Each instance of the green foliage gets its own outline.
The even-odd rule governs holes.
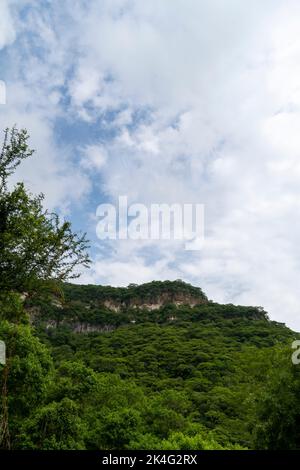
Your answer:
[[[52,362],[49,351],[33,334],[29,325],[17,324],[4,320],[0,320],[0,339],[6,343],[7,360],[0,377],[0,388],[2,391],[2,398],[0,406],[0,448],[12,445],[14,445],[20,428],[22,427],[23,420],[31,415],[39,405],[39,403],[45,399],[52,375]],[[9,419],[9,429],[6,429],[7,425],[6,419]]]
[[[271,370],[276,370],[277,355],[282,343],[289,344],[296,335],[283,325],[268,320],[266,314],[259,308],[216,304],[212,302],[200,304],[194,307],[166,305],[155,311],[148,311],[143,308],[126,308],[116,312],[103,308],[101,296],[92,300],[100,306],[89,309],[91,286],[74,286],[67,284],[64,304],[58,307],[51,304],[51,298],[34,298],[28,305],[29,311],[37,307],[40,314],[35,316],[35,322],[41,339],[51,348],[57,368],[60,379],[56,378],[57,387],[61,392],[51,396],[58,400],[67,395],[80,404],[87,429],[85,444],[86,448],[111,449],[115,448],[166,449],[234,449],[253,448],[259,397],[266,391],[266,379]],[[71,370],[86,378],[86,384],[93,384],[91,392],[79,390],[76,395],[70,384]],[[88,334],[80,334],[74,331],[75,322],[84,322],[100,329]],[[69,357],[68,368],[64,364]],[[134,313],[135,323],[131,323]]]
[[[98,307],[108,300],[126,310],[133,305],[143,305],[149,302],[156,303],[160,300],[167,300],[171,303],[178,299],[178,297],[182,299],[186,298],[188,303],[191,298],[197,303],[209,302],[207,297],[199,287],[195,287],[178,279],[177,281],[154,281],[140,285],[131,284],[127,287],[119,288],[108,286],[82,285],[64,284],[63,288],[66,300],[70,303],[76,302],[78,306],[82,300],[86,305]]]
[[[300,450],[300,371],[299,366],[292,365],[290,348],[280,348],[276,353],[276,368],[268,370],[266,387],[257,398],[256,419],[254,423],[254,444],[256,448],[278,450],[284,449],[291,450]]]
[[[60,222],[59,217],[44,210],[42,205],[43,195],[33,196],[27,192],[23,184],[19,183],[10,191],[7,180],[23,160],[31,156],[33,152],[28,146],[28,136],[26,131],[14,129],[5,131],[4,141],[0,155],[0,339],[6,343],[6,364],[1,366],[0,385],[1,392],[0,411],[0,448],[20,447],[20,436],[24,427],[33,425],[37,428],[49,417],[58,429],[57,433],[53,432],[49,441],[38,438],[39,445],[57,448],[63,447],[70,448],[77,443],[76,439],[71,441],[66,437],[66,443],[60,444],[56,436],[69,435],[72,425],[66,428],[58,418],[60,413],[68,403],[63,400],[70,400],[64,396],[61,404],[56,404],[40,409],[40,404],[48,401],[47,394],[53,379],[52,375],[53,365],[49,350],[34,335],[23,306],[23,295],[37,291],[58,291],[54,283],[74,276],[74,269],[78,264],[88,265],[89,258],[85,251],[87,246],[86,238],[73,233],[69,222]],[[73,409],[69,402],[69,416],[73,417]]]
[[[74,276],[73,272],[75,267],[80,264],[87,266],[90,260],[86,253],[87,243],[85,237],[72,233],[70,222],[61,222],[56,214],[44,210],[42,205],[43,195],[33,196],[27,192],[22,183],[17,184],[11,192],[7,188],[7,178],[19,164],[21,160],[31,155],[32,151],[28,148],[27,141],[28,137],[26,131],[13,129],[10,134],[6,132],[0,158],[0,291],[17,291],[21,292],[34,290],[40,284],[51,279],[63,280]]]
[[[42,208],[43,197],[30,195],[21,183],[9,192],[7,180],[21,162],[32,154],[27,144],[27,131],[6,131],[0,158],[0,339],[6,343],[7,361],[0,371],[0,448],[61,450],[76,449],[156,449],[202,450],[221,449],[300,449],[300,371],[290,360],[290,344],[298,335],[281,324],[270,321],[262,308],[222,305],[209,301],[201,289],[180,281],[155,281],[140,286],[131,284],[126,288],[72,285],[61,282],[73,276],[76,265],[89,263],[85,237],[73,234],[69,222],[60,222],[58,215],[49,213]],[[155,310],[149,308],[153,303],[161,306]]]
[[[30,299],[26,304],[31,320],[35,322],[39,338],[30,343],[33,356],[31,360],[25,354],[23,368],[27,362],[29,375],[35,371],[39,379],[36,391],[31,381],[20,375],[13,386],[17,394],[15,399],[17,405],[19,394],[28,399],[19,382],[25,381],[27,389],[37,398],[28,410],[22,403],[16,406],[17,414],[11,414],[14,448],[31,449],[228,449],[297,447],[299,431],[297,387],[296,371],[289,365],[288,346],[297,335],[283,325],[268,320],[264,312],[257,308],[220,305],[210,302],[193,307],[168,305],[152,312],[137,308],[133,311],[137,322],[131,324],[132,308],[115,312],[105,309],[105,318],[96,315],[86,308],[84,294],[76,303],[78,310],[72,311],[74,299],[70,300],[72,286],[68,284],[68,295],[59,305],[56,297],[47,293]],[[88,334],[77,333],[74,329],[74,318],[100,328]],[[23,332],[32,333],[23,312],[18,314]],[[42,351],[50,350],[54,361],[54,371],[51,359],[48,365],[38,366],[44,363]],[[290,432],[294,432],[295,440],[286,437]],[[22,309],[16,297],[15,305]],[[7,307],[7,316],[12,309]],[[8,321],[5,328],[12,324]],[[79,293],[78,286],[73,287]]]
[[[0,195],[7,190],[7,182],[8,178],[15,170],[19,165],[21,161],[29,157],[33,154],[33,150],[29,149],[27,142],[29,138],[27,131],[23,129],[19,132],[15,127],[10,130],[6,129],[4,133],[4,138],[2,148],[0,154]]]
[[[193,435],[184,434],[181,432],[176,432],[170,435],[168,439],[162,441],[162,450],[170,450],[174,449],[183,450],[224,450],[225,448],[220,445],[215,439],[211,433],[207,433],[202,431],[202,433],[198,433]],[[234,446],[229,446],[229,448],[234,448]],[[237,445],[236,448],[240,448]]]
[[[79,416],[80,412],[78,405],[67,397],[58,402],[54,402],[37,410],[33,417],[25,421],[22,425],[22,432],[18,437],[18,446],[24,449],[64,450],[79,450],[84,449],[83,437],[85,429],[81,419]]]

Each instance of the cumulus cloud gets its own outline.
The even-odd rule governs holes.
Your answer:
[[[87,145],[83,152],[84,155],[82,159],[81,165],[85,168],[93,170],[101,170],[105,164],[107,159],[106,149],[101,145]]]
[[[0,50],[14,41],[15,37],[15,29],[12,17],[10,13],[9,7],[11,2],[8,0],[3,0],[0,4]]]
[[[300,272],[298,240],[300,233],[299,212],[300,172],[299,161],[300,145],[298,129],[300,122],[299,54],[300,5],[296,0],[273,0],[246,2],[235,0],[186,0],[140,2],[133,0],[53,1],[49,6],[30,6],[26,23],[16,13],[14,20],[23,39],[22,46],[16,42],[9,48],[14,64],[14,98],[9,118],[27,121],[44,156],[39,166],[26,169],[26,177],[37,186],[47,180],[47,190],[56,205],[64,205],[68,201],[83,201],[94,184],[94,190],[87,211],[93,212],[104,196],[115,202],[119,195],[127,195],[130,202],[153,203],[205,203],[205,246],[200,252],[187,253],[181,243],[110,243],[105,250],[95,248],[95,261],[92,271],[82,279],[88,281],[118,284],[141,282],[156,278],[183,278],[201,286],[213,300],[265,306],[272,318],[300,329],[297,282]],[[91,126],[92,132],[82,132],[75,155],[68,133],[57,142],[54,138],[55,127],[63,119],[71,126]],[[26,101],[21,93],[31,90]]]
[[[69,212],[72,203],[80,203],[90,189],[90,180],[76,165],[72,151],[67,141],[57,143],[57,135],[59,131],[56,127],[56,122],[65,114],[61,102],[63,95],[62,87],[68,65],[64,55],[68,52],[59,46],[59,40],[53,26],[53,18],[50,12],[41,12],[39,8],[33,8],[33,2],[26,0],[9,2],[3,4],[7,8],[6,27],[11,30],[13,23],[17,25],[14,45],[7,49],[6,66],[3,72],[6,85],[7,103],[0,108],[0,127],[4,129],[15,125],[19,128],[27,128],[30,135],[30,145],[36,152],[32,158],[23,163],[12,180],[12,184],[21,178],[25,181],[30,190],[36,193],[44,192],[45,196],[45,203],[49,209],[58,209],[63,215]],[[27,7],[26,14],[22,8]],[[18,15],[22,10],[22,16]]]

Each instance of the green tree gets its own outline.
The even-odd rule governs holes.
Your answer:
[[[0,320],[0,338],[5,341],[7,354],[6,363],[0,375],[1,403],[0,401],[0,448],[9,448],[14,447],[17,436],[23,424],[23,420],[32,415],[40,404],[45,399],[52,375],[53,366],[49,351],[37,338],[33,336],[30,325],[21,323],[17,324],[4,320]]]
[[[52,361],[48,350],[33,334],[24,310],[20,293],[33,293],[50,284],[53,290],[59,281],[78,276],[73,270],[79,265],[88,266],[90,261],[86,250],[88,246],[85,236],[73,233],[69,222],[60,220],[57,214],[49,212],[42,207],[43,195],[34,196],[27,191],[23,183],[19,183],[11,190],[8,183],[10,177],[23,160],[31,156],[33,152],[28,145],[28,135],[26,131],[14,129],[5,131],[3,144],[0,153],[0,339],[6,342],[7,360],[0,374],[1,400],[0,407],[0,448],[9,448],[18,444],[19,435],[26,422],[28,429],[35,423],[35,429],[39,429],[39,425],[46,429],[43,420],[52,421],[51,429],[57,425],[57,430],[52,432],[51,439],[45,446],[59,448],[60,444],[56,442],[57,436],[62,436],[62,448],[71,448],[76,440],[71,445],[67,436],[69,431],[72,438],[77,425],[72,418],[75,409],[71,401],[67,403],[60,402],[41,409],[41,405],[46,397],[46,392],[52,379]],[[60,420],[60,412],[65,406],[67,410]]]
[[[256,423],[254,430],[254,446],[259,449],[280,450],[300,450],[300,366],[292,364],[291,359],[291,348],[281,348],[277,350],[276,358],[276,367],[268,372],[266,389],[258,396]]]
[[[18,437],[18,446],[23,449],[64,450],[80,450],[85,448],[83,438],[85,431],[85,426],[80,416],[80,410],[78,405],[73,401],[66,397],[59,402],[54,402],[38,409],[36,413],[25,421],[22,426],[22,431]]]
[[[5,291],[15,290],[21,292],[34,290],[42,283],[53,279],[61,281],[70,278],[77,277],[73,270],[79,265],[88,266],[90,261],[86,250],[88,246],[85,234],[81,235],[72,232],[70,223],[66,221],[61,221],[58,215],[43,209],[43,195],[34,196],[27,191],[23,183],[19,183],[10,191],[7,183],[9,177],[21,162],[24,159],[32,155],[27,142],[28,136],[25,130],[19,131],[15,128],[10,131],[6,130],[5,137],[0,156],[0,290]]]

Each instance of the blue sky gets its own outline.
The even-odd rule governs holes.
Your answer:
[[[87,231],[92,247],[93,267],[82,274],[81,281],[117,285],[146,282],[155,279],[183,279],[203,288],[209,297],[217,301],[264,306],[272,318],[300,330],[299,300],[300,168],[300,38],[300,3],[295,0],[271,0],[244,2],[237,0],[148,0],[50,0],[1,0],[0,5],[0,77],[7,85],[7,105],[0,105],[0,122],[2,128],[15,124],[28,129],[36,155],[22,166],[14,180],[23,179],[32,191],[45,193],[45,204],[71,220],[76,230]],[[152,203],[199,203],[205,205],[205,244],[200,252],[187,252],[182,242],[124,241],[103,243],[96,239],[96,207],[104,201],[116,201],[120,195],[127,195],[129,202]]]

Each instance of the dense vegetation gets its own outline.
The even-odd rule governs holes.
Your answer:
[[[193,298],[199,303],[207,301],[207,297],[199,287],[195,287],[178,279],[177,281],[155,281],[145,284],[140,285],[132,284],[125,288],[118,288],[109,286],[81,285],[66,284],[63,286],[64,296],[67,301],[82,300],[85,302],[95,302],[97,305],[104,300],[109,300],[118,302],[127,308],[131,303],[144,302],[155,302],[163,295],[167,295],[170,301],[174,300],[179,297]]]
[[[251,448],[255,446],[255,436],[257,404],[260,395],[267,391],[266,380],[276,365],[278,354],[284,356],[284,343],[289,346],[295,335],[286,327],[268,320],[261,309],[209,303],[192,307],[167,305],[156,311],[139,310],[117,313],[111,312],[111,324],[108,311],[105,319],[100,315],[97,319],[91,310],[87,309],[89,296],[84,288],[79,296],[80,287],[74,286],[79,317],[90,322],[98,321],[101,326],[112,326],[111,330],[82,334],[75,333],[71,323],[54,324],[46,329],[44,323],[36,320],[38,335],[52,352],[56,368],[63,371],[63,376],[68,375],[74,366],[79,364],[100,380],[109,395],[95,403],[96,393],[78,398],[81,419],[88,426],[86,446],[105,448],[133,447],[138,448],[183,447],[187,446],[204,448],[235,447]],[[70,309],[52,306],[54,317],[68,315]],[[290,361],[290,349],[286,350],[286,367]],[[67,288],[69,299],[74,298],[69,284]],[[112,406],[111,400],[115,390],[116,395]],[[116,324],[117,316],[121,317],[120,324]],[[133,313],[137,323],[131,323]],[[65,391],[61,398],[71,395]],[[107,436],[108,428],[112,434]],[[41,313],[43,308],[40,301]]]
[[[70,225],[42,209],[42,197],[31,196],[22,184],[8,190],[7,179],[16,166],[31,153],[28,149],[26,132],[7,132],[0,159],[0,208],[2,216],[0,227],[0,339],[6,342],[7,360],[4,366],[0,365],[1,402],[0,407],[0,448],[9,449],[300,449],[300,369],[291,362],[291,341],[300,336],[281,324],[270,321],[261,307],[222,305],[209,301],[202,290],[180,281],[154,282],[139,286],[131,285],[126,288],[75,285],[65,282],[79,263],[88,264],[85,238],[72,233]]]

